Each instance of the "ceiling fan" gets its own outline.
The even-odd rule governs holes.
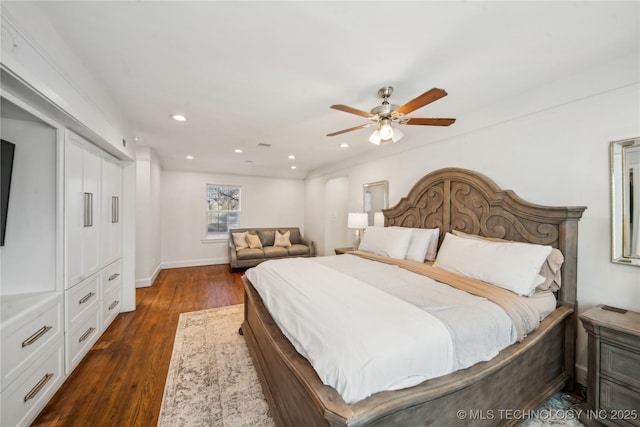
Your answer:
[[[401,139],[403,135],[399,128],[393,126],[395,124],[406,125],[448,126],[454,123],[456,119],[452,118],[410,118],[405,115],[414,111],[447,95],[446,91],[435,87],[401,106],[390,104],[388,99],[393,92],[393,87],[388,86],[379,89],[378,94],[383,100],[382,104],[372,109],[370,113],[341,104],[332,105],[330,108],[364,117],[372,122],[328,134],[327,136],[335,136],[348,132],[376,125],[376,129],[369,139],[370,142],[377,144],[390,141],[396,142]]]

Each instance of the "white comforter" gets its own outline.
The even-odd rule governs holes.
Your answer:
[[[454,370],[453,343],[448,329],[440,320],[423,310],[358,280],[310,259],[298,258],[265,262],[247,271],[246,275],[261,296],[272,317],[299,353],[309,360],[324,384],[334,387],[347,403],[353,403],[379,391],[403,388],[417,384],[427,379],[447,374]]]
[[[261,296],[272,317],[299,353],[309,360],[323,382],[336,389],[347,403],[352,403],[380,391],[404,388],[493,358],[503,349],[516,341],[517,336],[513,321],[499,306],[490,301],[393,265],[368,260],[348,255],[268,261],[246,271],[246,275]],[[534,305],[542,318],[555,309],[555,297],[550,293],[543,299],[524,298]]]

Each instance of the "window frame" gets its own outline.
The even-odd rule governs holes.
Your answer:
[[[207,183],[205,186],[205,198],[204,202],[205,206],[205,222],[204,226],[205,230],[205,236],[210,237],[215,237],[226,236],[230,228],[227,222],[227,231],[209,231],[209,217],[210,213],[229,212],[235,212],[238,216],[238,222],[237,227],[241,227],[242,215],[242,201],[243,189],[241,185],[233,184],[217,184]],[[209,210],[209,191],[210,187],[215,187],[219,188],[224,187],[232,187],[238,190],[239,194],[238,201],[238,210]],[[236,228],[235,224],[231,229]]]

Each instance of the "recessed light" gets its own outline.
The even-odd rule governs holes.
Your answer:
[[[292,169],[294,170],[298,168],[294,165],[292,165],[291,168]]]
[[[234,152],[237,153],[241,153],[244,151],[241,149],[235,149]]]
[[[349,148],[349,144],[345,143],[341,143],[343,144],[340,144],[340,148],[347,149],[345,148]]]
[[[174,114],[171,116],[174,120],[179,121],[185,121],[187,120],[185,116],[180,114]]]
[[[288,159],[295,160],[295,155],[290,155],[289,154]]]
[[[185,158],[189,160],[193,160],[194,158],[193,156],[189,155],[185,156]]]

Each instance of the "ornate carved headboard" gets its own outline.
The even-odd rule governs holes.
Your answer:
[[[386,226],[396,226],[420,228],[441,228],[440,243],[444,237],[445,233],[456,230],[488,237],[494,237],[523,242],[550,245],[561,250],[565,258],[562,274],[563,285],[558,296],[559,301],[567,305],[576,306],[576,287],[578,222],[587,207],[553,207],[534,204],[523,200],[510,190],[502,190],[491,180],[480,173],[460,168],[445,168],[433,172],[425,176],[416,183],[406,197],[402,198],[396,206],[383,210]]]

